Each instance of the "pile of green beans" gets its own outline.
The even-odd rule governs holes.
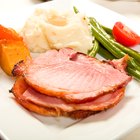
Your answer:
[[[140,53],[132,49],[126,47],[115,41],[112,37],[112,30],[106,27],[100,25],[95,19],[90,17],[89,19],[90,25],[91,23],[91,28],[92,34],[95,38],[96,42],[98,41],[98,51],[94,51],[99,54],[106,59],[118,59],[123,57],[127,54],[129,55],[129,59],[127,69],[128,74],[134,77],[135,79],[140,80]],[[97,42],[96,44],[96,49],[97,47]],[[96,55],[95,53],[93,57]],[[100,47],[99,45],[100,43]]]

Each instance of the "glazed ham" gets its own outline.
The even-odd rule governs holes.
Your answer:
[[[119,70],[106,63],[101,62],[98,60],[94,58],[89,57],[83,54],[77,52],[71,49],[65,48],[67,49],[62,49],[59,51],[53,50],[49,51],[46,53],[41,55],[37,58],[32,61],[24,72],[24,76],[27,83],[36,90],[42,93],[50,96],[54,96],[58,98],[61,98],[68,102],[75,103],[79,103],[83,102],[90,101],[99,96],[115,90],[122,87],[126,86],[127,84],[131,79],[132,78]]]
[[[51,50],[28,62],[27,64],[21,63],[18,64],[13,71],[14,74],[19,76],[14,85],[12,91],[16,98],[18,102],[28,109],[32,111],[43,115],[54,116],[69,116],[75,118],[83,118],[96,113],[107,109],[114,106],[121,100],[124,95],[124,90],[126,86],[131,79],[131,77],[127,75],[124,69],[127,65],[128,56],[127,56],[117,61],[117,60],[107,63],[88,56],[84,54],[80,53],[68,48],[65,48],[58,51],[56,50]]]

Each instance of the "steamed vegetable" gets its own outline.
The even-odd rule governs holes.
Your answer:
[[[0,26],[0,40],[4,40],[2,39],[9,40],[22,40],[22,37],[19,36],[17,32],[16,34],[16,31],[10,28],[7,28],[1,25]]]
[[[27,57],[30,57],[30,53],[27,47],[23,42],[19,41],[1,41],[0,44],[0,65],[2,69],[3,69],[6,74],[11,75],[12,75],[12,71],[14,67],[14,65],[23,60],[23,61],[27,61],[25,60],[29,58]]]
[[[100,55],[104,58],[108,60],[112,60],[116,58],[108,51],[107,51],[100,43],[99,48],[98,54]]]
[[[124,52],[128,54],[130,55],[128,56],[134,57],[136,61],[137,60],[139,63],[140,61],[140,53],[130,48],[126,47],[119,43],[114,40],[114,38],[112,38],[112,36],[103,30],[100,25],[97,26],[101,29],[100,30],[102,33],[103,34],[109,38],[110,38],[110,42],[113,43],[113,44]],[[110,33],[111,31],[111,30],[113,30],[108,28],[108,30],[110,30]],[[100,24],[98,23],[96,22],[96,24]],[[104,28],[105,29],[107,29],[107,28],[108,27]]]
[[[20,37],[18,33],[14,30],[9,28],[3,27],[5,26],[0,25],[0,65],[4,72],[9,75],[12,75],[12,71],[14,67],[14,65],[15,65],[19,62],[23,60],[24,61],[26,61],[26,59],[30,58],[30,54],[29,50],[25,44],[24,43],[22,37]]]
[[[93,18],[89,18],[90,20],[91,27],[92,33],[95,38],[96,39],[105,47],[107,51],[108,51],[116,58],[121,58],[127,54],[131,54],[128,63],[128,68],[129,66],[128,70],[132,72],[132,70],[134,70],[138,72],[136,73],[140,73],[140,63],[137,61],[139,56],[139,53],[133,50],[129,49],[122,48],[125,47],[120,45],[122,44],[119,44],[115,43],[115,42],[109,34],[107,34],[100,24]],[[134,76],[136,76],[135,74]],[[140,78],[139,79],[140,81]]]
[[[95,57],[99,49],[99,44],[97,40],[96,41],[95,39],[94,44],[92,48],[88,54],[89,56],[94,57]]]
[[[102,24],[102,28],[109,34],[112,35],[112,29],[109,28],[103,25]]]
[[[110,34],[107,34],[107,33],[104,29],[106,29],[107,27],[103,29],[100,24],[93,18],[90,19],[92,24],[93,25],[99,28],[100,32],[109,39],[110,43],[111,43],[124,52],[128,54],[130,54],[128,55],[135,58],[135,61],[136,59],[139,63],[140,61],[140,53],[130,48],[126,47],[119,43],[114,40]],[[111,29],[108,28],[110,31]]]

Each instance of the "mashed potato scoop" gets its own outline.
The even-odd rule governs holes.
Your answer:
[[[63,12],[57,11],[53,9],[47,10],[41,9],[37,9],[33,14],[26,22],[21,32],[25,42],[27,43],[29,47],[32,52],[44,52],[50,49],[60,49],[64,47],[69,47],[81,52],[85,53],[92,48],[92,44],[93,38],[90,31],[87,20],[84,15],[80,13],[76,14],[72,11],[67,11]]]

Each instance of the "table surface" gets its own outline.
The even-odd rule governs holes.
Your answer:
[[[138,2],[134,0],[123,0],[119,1],[103,0],[91,0],[94,2],[108,8],[121,14],[135,21],[140,23],[140,2]],[[2,0],[4,1],[0,1],[0,12],[12,12],[16,11],[20,9],[23,9],[32,5],[34,5],[42,2],[38,0],[7,0]],[[121,140],[139,140],[140,138],[140,127],[139,127],[136,129],[128,135]],[[0,139],[1,140],[1,137]]]

